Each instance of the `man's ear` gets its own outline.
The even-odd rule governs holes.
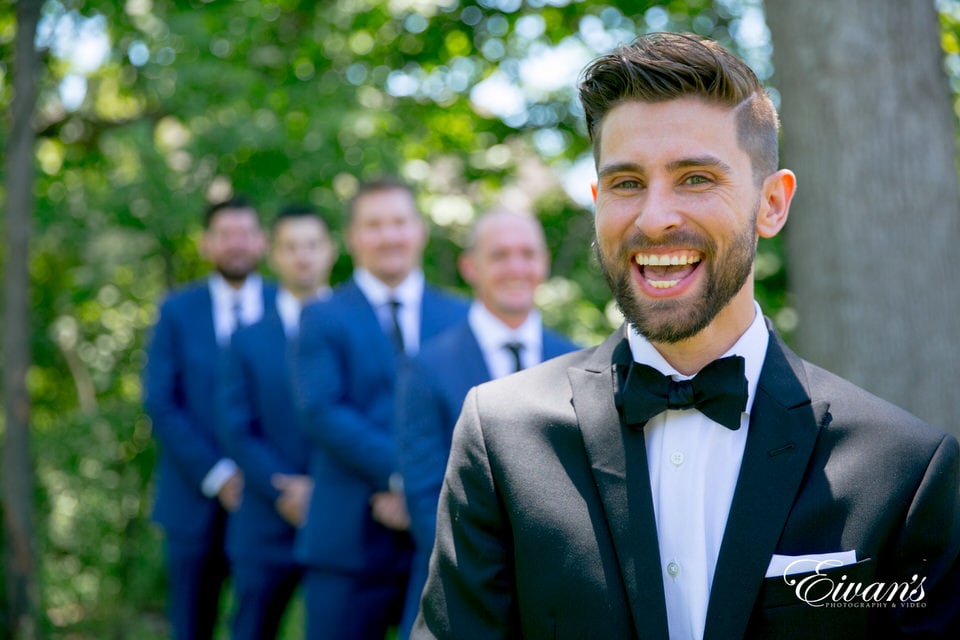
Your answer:
[[[776,235],[783,227],[787,219],[791,202],[796,189],[796,176],[786,168],[769,175],[764,181],[761,194],[761,204],[758,211],[756,226],[759,237],[770,238]]]
[[[211,240],[209,234],[205,229],[199,239],[198,246],[198,251],[201,257],[205,260],[210,260],[211,252],[210,246]]]
[[[473,257],[470,251],[463,251],[458,258],[458,265],[461,276],[466,283],[473,286],[476,279],[476,267],[473,260]]]
[[[590,186],[593,201],[594,205],[596,205],[597,197],[597,193],[598,187],[597,182],[592,182]]]

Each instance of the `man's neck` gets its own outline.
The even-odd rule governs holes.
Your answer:
[[[374,274],[370,274],[390,289],[395,289],[401,285],[409,277],[411,272],[408,272],[398,276],[384,277]]]
[[[529,309],[521,313],[511,313],[495,310],[483,303],[484,308],[489,314],[511,329],[515,330],[524,324],[529,317],[532,310]]]
[[[324,283],[311,288],[301,288],[285,287],[289,293],[299,301],[303,302],[314,299],[322,289],[326,289],[329,285]]]
[[[229,277],[221,272],[217,271],[218,274],[229,287],[233,289],[238,291],[243,288],[249,277],[249,274],[242,277],[241,278]]]
[[[728,305],[721,310],[709,325],[692,337],[673,343],[651,342],[667,362],[683,375],[694,375],[705,366],[723,355],[735,344],[751,325],[756,315],[756,309],[753,302],[752,288],[745,287]]]

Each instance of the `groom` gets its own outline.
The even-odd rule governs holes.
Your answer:
[[[596,247],[604,273],[627,323],[600,346],[563,357],[470,391],[457,426],[439,508],[437,542],[413,638],[864,638],[914,634],[953,638],[960,597],[957,562],[960,545],[957,440],[794,355],[768,325],[753,297],[755,248],[759,237],[774,237],[785,224],[796,183],[793,172],[778,169],[778,115],[758,80],[744,63],[713,42],[682,34],[650,34],[594,62],[586,70],[579,90],[596,161]]]

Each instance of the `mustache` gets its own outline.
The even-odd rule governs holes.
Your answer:
[[[626,239],[619,247],[619,253],[621,257],[626,258],[635,253],[646,251],[662,249],[674,249],[680,247],[696,250],[708,256],[716,254],[716,243],[709,238],[703,236],[690,229],[679,229],[654,238],[638,231]],[[594,243],[595,247],[599,247],[599,240],[595,238]]]

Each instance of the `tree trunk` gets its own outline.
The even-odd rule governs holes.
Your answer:
[[[9,144],[6,154],[6,263],[4,267],[3,334],[3,382],[5,429],[2,456],[2,486],[5,586],[7,601],[6,633],[12,638],[35,638],[41,635],[38,577],[33,518],[34,490],[29,431],[30,402],[26,382],[26,375],[31,362],[31,336],[29,318],[29,273],[28,266],[32,211],[35,133],[33,128],[39,59],[34,43],[41,6],[40,0],[20,0],[16,7],[16,35]]]
[[[955,146],[956,126],[940,45],[938,18],[933,1],[875,0],[766,0],[766,13],[774,47],[775,87],[780,91],[783,126],[782,164],[798,174],[798,191],[786,229],[791,294],[800,319],[795,341],[800,354],[959,436],[956,394],[942,382],[960,379],[960,342],[956,337],[960,307],[960,288],[952,274],[955,248],[960,245],[960,207]]]

